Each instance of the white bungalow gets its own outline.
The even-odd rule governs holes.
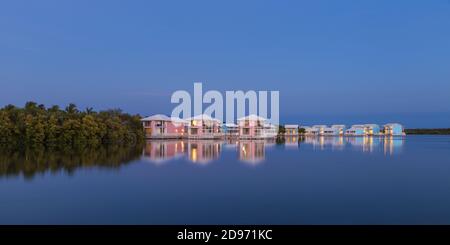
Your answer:
[[[151,116],[141,119],[143,126],[146,138],[151,139],[162,139],[177,138],[181,138],[187,135],[187,121],[177,118],[171,118],[165,115],[159,114]]]
[[[368,136],[380,135],[380,129],[379,125],[375,124],[365,124],[364,127],[365,135]]]
[[[212,118],[208,115],[202,114],[186,119],[189,123],[188,128],[188,137],[191,139],[212,139],[224,137],[223,136],[221,125],[222,124],[220,120]]]
[[[345,135],[352,136],[364,136],[365,134],[365,126],[363,125],[352,125],[351,128],[350,128],[345,131]]]
[[[285,136],[298,136],[299,133],[298,128],[299,130],[299,125],[285,125]]]
[[[269,138],[269,139],[277,137],[278,133],[278,131],[279,127],[273,124],[269,123],[265,123],[264,126],[263,131],[264,129],[264,138]]]
[[[304,134],[307,136],[315,136],[319,134],[319,129],[311,127],[306,126],[304,126],[300,128],[303,128],[305,132]]]
[[[323,128],[322,131],[319,132],[319,135],[324,136],[338,136],[339,134],[339,130],[337,128],[329,127],[325,127],[327,128]]]
[[[403,126],[401,124],[397,123],[389,123],[385,125],[384,126],[384,135],[389,136],[400,136],[405,135]]]
[[[327,125],[315,125],[311,127],[317,129],[318,133],[318,135],[323,135],[324,133],[324,131],[327,127]]]
[[[344,125],[332,125],[331,128],[336,129],[338,131],[338,135],[342,135],[341,136],[345,134],[345,132],[346,126]]]

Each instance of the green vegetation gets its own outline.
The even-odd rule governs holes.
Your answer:
[[[408,135],[416,135],[420,134],[425,135],[423,134],[434,135],[449,135],[450,133],[450,128],[439,128],[435,129],[405,129],[405,133]]]
[[[16,148],[20,147],[25,148],[36,148],[40,147],[53,148],[74,148],[95,147],[101,145],[129,145],[138,143],[143,141],[144,137],[139,115],[131,115],[124,113],[119,109],[96,112],[89,108],[83,111],[78,110],[74,104],[70,104],[63,110],[56,106],[47,108],[43,105],[39,105],[34,102],[27,102],[24,108],[19,108],[12,105],[6,106],[0,110],[0,146]]]

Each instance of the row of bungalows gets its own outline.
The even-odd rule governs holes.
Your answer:
[[[178,138],[199,139],[216,139],[227,138],[258,139],[273,138],[277,136],[278,132],[278,127],[267,122],[267,119],[254,115],[252,115],[238,119],[237,124],[229,123],[223,123],[219,120],[203,114],[186,119],[174,118],[159,114],[152,116],[141,119],[143,126],[146,138],[151,139],[174,139]]]
[[[384,125],[383,130],[381,130],[380,126],[376,124],[361,124],[353,125],[347,129],[345,125],[332,125],[330,128],[326,125],[315,125],[311,127],[302,127],[305,131],[304,135],[315,136],[344,136],[342,135],[351,136],[375,136],[379,135],[392,136],[400,136],[405,135],[404,130],[402,125],[397,123],[391,123]]]

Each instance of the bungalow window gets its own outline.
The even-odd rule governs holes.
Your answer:
[[[244,128],[243,130],[243,134],[246,135],[247,135],[251,132],[250,131],[248,128]]]

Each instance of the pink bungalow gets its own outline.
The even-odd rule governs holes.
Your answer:
[[[187,119],[188,123],[188,137],[191,139],[211,139],[222,138],[224,135],[221,128],[221,121],[204,114],[198,115]]]
[[[144,129],[145,133],[145,137],[149,139],[162,139],[179,138],[184,138],[187,134],[187,122],[181,119],[177,118],[170,118],[166,116],[161,114],[157,114],[152,116],[141,119]]]
[[[239,137],[242,139],[255,139],[272,138],[276,137],[277,133],[276,126],[266,123],[267,119],[256,115],[250,115],[245,117],[238,119],[239,133]]]

